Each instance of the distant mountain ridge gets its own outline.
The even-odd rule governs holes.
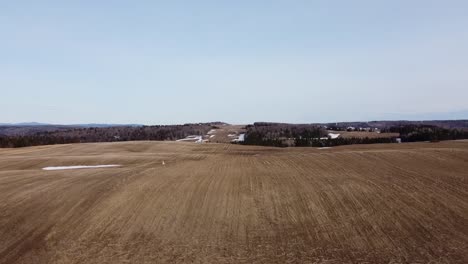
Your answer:
[[[0,123],[0,136],[29,135],[44,132],[66,131],[68,130],[90,128],[101,128],[124,127],[141,127],[144,125],[130,124],[87,124],[65,125],[52,124],[33,122],[24,122],[22,123]]]
[[[0,126],[40,126],[53,125],[51,124],[35,122],[23,122],[19,123],[0,123]]]
[[[51,124],[47,123],[31,122],[22,122],[20,123],[0,123],[0,126],[29,126],[47,126],[68,127],[108,127],[127,126],[136,127],[141,126],[145,126],[141,124],[109,124],[99,123],[79,124]]]
[[[216,126],[225,125],[226,123],[217,121],[216,122],[198,123],[191,123],[176,125],[162,125],[150,126],[138,124],[100,124],[96,123],[84,124],[73,124],[69,125],[57,124],[51,124],[34,122],[12,123],[0,123],[0,136],[24,136],[37,135],[38,133],[61,132],[76,130],[93,128],[100,129],[107,129],[111,130],[114,128],[118,128],[122,130],[131,129],[137,129],[139,128],[143,130],[149,127],[179,127],[199,125],[210,126]]]

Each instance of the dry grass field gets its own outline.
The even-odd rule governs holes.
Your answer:
[[[210,143],[206,144],[171,142],[131,142],[43,146],[18,149],[0,149],[0,263],[283,263],[468,263],[468,141],[455,142],[347,146],[321,150],[310,148],[271,148]],[[44,171],[45,166],[94,165],[100,164],[122,164],[116,168]]]

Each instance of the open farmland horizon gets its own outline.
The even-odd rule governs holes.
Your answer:
[[[0,126],[0,148],[76,143],[106,142],[149,140],[166,141],[191,141],[199,143],[229,143],[283,147],[305,146],[314,147],[329,147],[341,145],[387,143],[468,139],[468,120],[426,120],[424,121],[390,121],[346,122],[298,124],[267,122],[257,122],[245,125],[232,125],[224,122],[192,123],[173,125],[142,126],[138,125],[74,125],[70,126],[62,125],[31,124],[21,125],[6,125]]]
[[[47,0],[41,1],[0,1],[0,264],[147,264],[151,263],[244,264],[386,264],[468,264],[468,1],[455,0],[439,1],[412,0],[374,1],[255,1],[62,1]]]

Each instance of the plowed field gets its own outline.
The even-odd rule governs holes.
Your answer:
[[[171,142],[130,142],[44,146],[18,149],[0,149],[0,263],[323,263],[390,263],[468,263],[468,141],[455,142],[347,146],[328,149],[296,148],[283,149],[208,143],[202,144]],[[122,167],[43,171],[44,166],[101,165],[118,163]]]

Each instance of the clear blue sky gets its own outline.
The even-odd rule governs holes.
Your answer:
[[[313,122],[385,119],[452,118],[468,118],[468,1],[395,0],[387,1],[128,1],[16,1],[0,1],[0,122],[16,122],[33,121],[55,123],[128,123],[163,124],[219,120],[234,123],[244,123],[256,121]]]

